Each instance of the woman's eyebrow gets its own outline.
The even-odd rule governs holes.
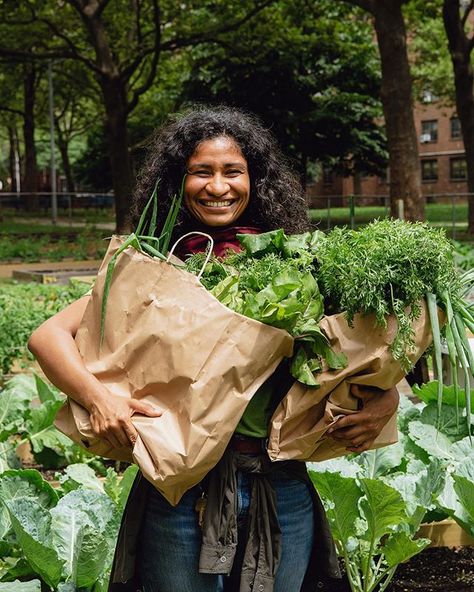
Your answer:
[[[188,166],[189,169],[198,168],[212,168],[212,165],[208,163],[193,163]],[[236,162],[232,163],[225,163],[223,166],[227,168],[234,167],[240,167],[244,168],[246,167],[245,163],[240,162]]]

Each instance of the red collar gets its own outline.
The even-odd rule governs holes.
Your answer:
[[[241,250],[241,246],[236,236],[238,234],[259,234],[263,231],[256,227],[245,227],[235,226],[221,229],[208,228],[205,232],[213,238],[214,242],[213,254],[221,258],[230,249],[237,252]],[[186,238],[179,243],[176,250],[177,256],[184,260],[189,255],[204,251],[208,243],[206,237],[199,235],[193,235]]]

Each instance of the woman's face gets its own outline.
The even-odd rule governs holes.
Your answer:
[[[242,214],[249,203],[250,181],[247,162],[238,146],[232,139],[225,137],[219,137],[201,142],[187,162],[187,174],[184,187],[184,203],[194,218],[205,225],[213,227],[227,226],[235,222]]]

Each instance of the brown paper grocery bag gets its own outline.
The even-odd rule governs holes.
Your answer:
[[[204,288],[196,276],[174,266],[129,248],[118,257],[108,300],[104,342],[99,350],[101,307],[107,263],[122,243],[120,238],[114,237],[99,271],[92,295],[76,337],[76,343],[88,369],[114,394],[143,400],[162,410],[162,416],[156,419],[134,414],[133,421],[139,435],[133,450],[126,448],[112,449],[109,444],[94,437],[86,410],[70,399],[59,412],[55,423],[60,430],[95,454],[111,458],[136,462],[148,480],[152,482],[172,504],[176,504],[185,491],[200,481],[221,457],[248,402],[260,386],[274,371],[282,358],[292,354],[293,338],[286,332],[237,314],[223,305]]]
[[[397,384],[405,375],[398,361],[393,358],[390,349],[397,327],[396,319],[389,316],[386,330],[376,325],[374,315],[356,315],[351,327],[343,314],[324,317],[320,324],[335,350],[345,352],[348,360],[347,368],[337,371],[324,371],[317,376],[320,388],[311,388],[296,382],[279,405],[272,418],[268,449],[271,460],[283,460],[294,459],[308,461],[320,461],[349,454],[344,445],[326,437],[327,430],[343,415],[354,413],[358,407],[358,399],[350,394],[350,384],[373,386],[386,390]],[[429,319],[427,308],[423,304],[421,316],[412,324],[415,338],[415,349],[409,357],[414,362],[418,360],[432,341]],[[397,442],[396,412],[383,429],[373,444],[372,449]]]

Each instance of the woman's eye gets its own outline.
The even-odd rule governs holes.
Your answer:
[[[243,173],[242,172],[242,171],[235,169],[237,170],[230,170],[225,174],[230,177],[235,177]]]
[[[197,170],[199,171],[195,171],[191,174],[201,177],[208,177],[210,174],[210,172],[205,170]]]

